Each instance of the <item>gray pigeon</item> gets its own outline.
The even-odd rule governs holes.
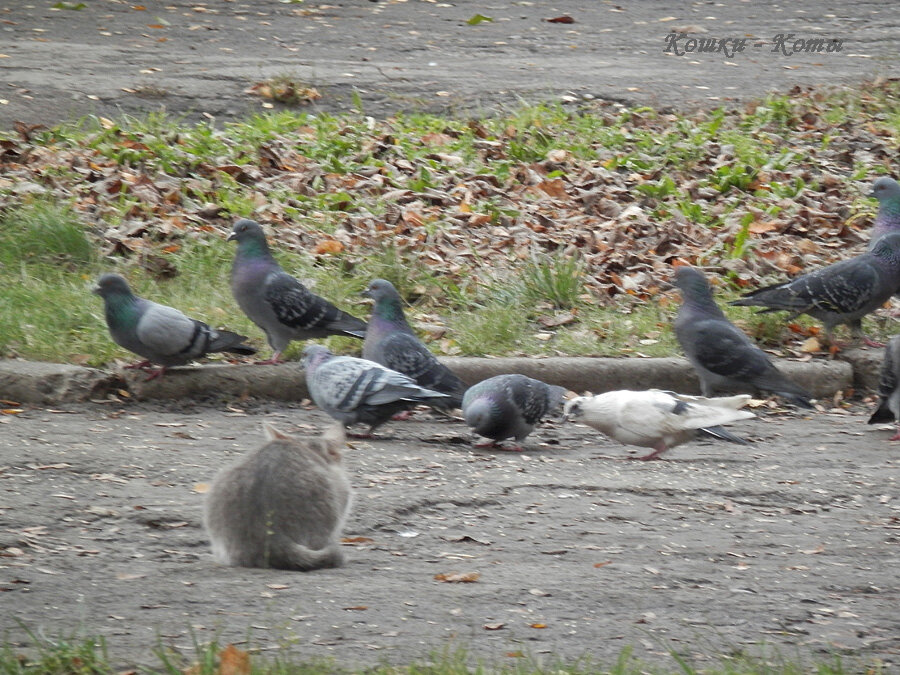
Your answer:
[[[700,379],[702,394],[710,398],[717,391],[752,392],[763,391],[777,394],[803,407],[811,408],[810,395],[805,390],[782,375],[763,351],[750,341],[746,335],[730,322],[714,301],[709,283],[701,271],[689,266],[680,266],[675,273],[675,284],[681,291],[683,302],[674,323],[674,329],[678,341]]]
[[[480,444],[475,447],[490,447],[512,436],[520,444],[533,430],[536,424],[546,415],[561,405],[566,389],[519,374],[503,374],[486,379],[470,387],[463,397],[462,406],[465,422],[479,435],[493,440],[489,443]],[[521,446],[515,445],[510,450],[522,451]]]
[[[215,330],[205,323],[188,317],[179,310],[138,297],[131,290],[123,277],[116,274],[103,274],[92,291],[104,299],[106,323],[113,341],[122,347],[146,359],[129,368],[147,368],[152,364],[159,364],[161,368],[151,373],[147,380],[162,376],[167,367],[182,365],[213,352],[227,352],[244,355],[253,355],[258,350],[245,344],[246,337],[225,330]]]
[[[900,183],[886,175],[876,180],[871,191],[867,196],[878,199],[879,209],[871,230],[869,246],[870,251],[878,239],[887,233],[900,231]]]
[[[446,398],[446,394],[421,387],[407,376],[368,360],[352,357],[335,355],[322,345],[311,344],[305,348],[303,361],[307,386],[311,397],[317,406],[347,427],[357,423],[368,424],[370,428],[365,436],[370,436],[374,430],[396,413],[422,403],[429,405],[442,404]]]
[[[231,270],[231,284],[233,295],[241,308],[253,322],[263,330],[274,352],[270,359],[260,363],[277,363],[281,361],[281,354],[290,341],[341,335],[363,338],[366,330],[365,322],[339,309],[326,300],[313,293],[299,281],[283,271],[271,254],[262,227],[253,220],[242,219],[237,221],[227,239],[237,241],[237,253]]]
[[[894,421],[900,422],[900,334],[891,339],[885,349],[884,358],[881,369],[879,392],[880,400],[879,405],[868,421],[869,424],[884,423]],[[900,440],[900,424],[898,424],[898,431],[889,440],[893,441]]]
[[[362,354],[363,358],[368,359],[413,378],[420,386],[447,394],[447,407],[459,407],[462,403],[462,396],[467,386],[448,368],[440,363],[416,335],[405,319],[400,296],[393,285],[384,279],[374,279],[362,294],[373,299],[375,303],[366,331]]]
[[[797,277],[789,281],[756,290],[729,304],[733,305],[767,307],[762,313],[781,310],[790,311],[793,318],[804,313],[823,321],[826,337],[832,342],[834,326],[847,323],[855,337],[860,337],[868,346],[884,346],[864,336],[860,319],[883,305],[900,287],[900,232],[891,232],[879,238],[870,251]]]

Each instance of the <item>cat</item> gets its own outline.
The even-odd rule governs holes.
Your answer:
[[[346,439],[343,427],[339,425],[329,428],[321,437],[299,439],[280,432],[265,422],[264,429],[268,442],[259,449],[249,452],[234,464],[221,470],[214,480],[205,499],[204,524],[211,540],[213,555],[221,563],[232,566],[261,567],[307,571],[315,569],[342,566],[344,559],[338,537],[348,515],[352,499],[351,487],[342,463],[341,451]]]

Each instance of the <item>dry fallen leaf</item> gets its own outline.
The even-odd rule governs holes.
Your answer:
[[[229,644],[220,652],[219,657],[220,660],[217,675],[250,675],[251,671],[250,654],[237,648],[233,644]]]
[[[434,576],[435,580],[448,583],[472,583],[477,581],[480,577],[480,573],[475,572],[463,573],[441,573]]]

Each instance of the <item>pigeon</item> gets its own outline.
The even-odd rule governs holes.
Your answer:
[[[255,220],[239,219],[226,240],[237,240],[237,252],[231,271],[231,285],[233,294],[239,306],[255,324],[263,330],[273,351],[271,358],[258,363],[280,363],[283,351],[290,341],[341,335],[364,338],[366,326],[365,322],[339,309],[326,300],[313,293],[299,281],[283,271],[271,254],[262,228]]]
[[[804,313],[823,321],[827,338],[833,345],[832,332],[837,324],[847,324],[855,337],[859,337],[869,346],[884,346],[871,340],[862,333],[861,318],[880,307],[900,288],[900,232],[891,232],[879,238],[870,251],[797,277],[789,281],[758,289],[729,304],[740,306],[766,306],[762,313],[783,310],[792,312],[792,318]]]
[[[802,407],[812,408],[809,393],[783,376],[765,353],[728,319],[714,301],[710,286],[704,274],[698,269],[688,266],[680,266],[675,271],[675,284],[681,292],[683,301],[674,323],[674,329],[678,341],[700,379],[702,395],[712,397],[717,390],[754,392],[761,391],[775,393]]]
[[[500,441],[512,437],[520,444],[533,430],[542,417],[559,407],[567,389],[519,374],[502,374],[479,382],[466,391],[462,401],[463,414],[466,424],[481,436],[494,439],[490,442],[476,445],[476,447],[493,447]],[[522,451],[521,446],[516,445],[508,449]]]
[[[447,394],[446,404],[449,409],[461,407],[466,385],[450,369],[440,363],[416,335],[405,318],[399,293],[391,283],[383,279],[374,279],[362,294],[374,300],[374,306],[366,331],[362,354],[364,358],[375,362],[413,378],[420,386]]]
[[[900,440],[900,335],[892,338],[886,347],[880,375],[879,394],[880,398],[879,405],[868,421],[869,424],[884,423],[894,421],[898,421],[898,430],[889,440],[893,441]]]
[[[311,397],[317,406],[347,427],[357,423],[369,424],[370,429],[362,437],[370,437],[375,429],[396,413],[420,403],[428,405],[442,405],[448,395],[419,386],[412,378],[365,359],[334,355],[325,346],[313,344],[305,347],[303,361],[307,386]]]
[[[566,402],[564,409],[564,418],[579,420],[623,444],[654,448],[653,452],[636,459],[652,461],[671,448],[693,439],[698,432],[732,442],[746,445],[747,441],[731,434],[719,425],[756,416],[752,412],[739,409],[752,399],[749,395],[743,394],[729,397],[709,398],[683,395],[661,390],[633,391],[620,389],[593,396],[576,397]]]
[[[104,300],[107,327],[114,342],[124,348],[146,359],[127,368],[148,368],[155,363],[162,367],[152,372],[147,380],[162,376],[168,367],[182,365],[213,352],[227,352],[243,355],[253,355],[258,350],[244,343],[248,338],[232,332],[213,329],[207,324],[189,317],[177,309],[141,298],[134,294],[123,277],[116,274],[103,274],[93,292]]]
[[[868,196],[877,199],[879,203],[879,209],[871,230],[869,246],[870,251],[878,239],[887,233],[900,231],[900,183],[887,176],[883,176],[876,180],[871,191]]]

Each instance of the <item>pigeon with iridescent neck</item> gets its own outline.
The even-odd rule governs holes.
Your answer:
[[[900,232],[900,183],[888,176],[883,176],[876,180],[871,191],[868,196],[877,199],[879,203],[879,209],[870,233],[869,250],[880,237],[890,232]]]
[[[463,414],[466,424],[479,435],[493,440],[475,447],[498,447],[498,443],[508,438],[514,438],[517,444],[507,449],[518,451],[523,450],[519,444],[531,433],[536,425],[543,417],[559,408],[567,389],[554,385],[549,385],[539,380],[519,374],[502,374],[479,382],[469,388],[465,393],[462,404]]]
[[[421,387],[408,376],[384,367],[372,361],[353,357],[335,355],[322,345],[312,344],[305,347],[303,362],[307,387],[311,398],[324,411],[347,427],[357,423],[369,424],[369,431],[361,437],[369,437],[376,428],[385,422],[393,415],[421,403],[427,405],[445,405],[446,394]]]
[[[135,295],[124,278],[116,274],[103,274],[93,292],[104,300],[106,323],[114,343],[146,359],[128,368],[147,368],[153,363],[162,367],[151,373],[147,380],[162,376],[168,367],[183,365],[214,352],[228,352],[243,355],[252,355],[258,350],[245,343],[246,337],[227,331],[214,329],[205,323],[189,317],[177,309],[150,301]]]
[[[362,353],[363,357],[413,378],[420,386],[447,394],[446,407],[460,407],[466,386],[449,368],[439,362],[415,333],[406,320],[400,295],[391,283],[383,279],[374,279],[362,294],[374,300],[374,306],[367,328]]]
[[[709,397],[718,391],[753,393],[760,391],[777,394],[805,408],[811,408],[810,394],[786,378],[775,366],[766,354],[729,320],[715,302],[708,280],[700,270],[689,266],[677,267],[674,277],[682,296],[682,303],[674,323],[675,336],[700,379],[702,395]]]
[[[833,330],[838,324],[848,324],[853,335],[869,346],[880,347],[885,345],[873,341],[863,334],[861,321],[864,316],[878,309],[900,289],[900,232],[890,232],[878,239],[869,251],[781,283],[762,288],[747,294],[729,304],[741,306],[765,306],[761,313],[783,310],[791,313],[791,319],[803,313],[823,321],[826,337],[834,345]]]
[[[283,271],[271,253],[262,227],[253,220],[242,219],[237,221],[227,239],[237,241],[237,251],[231,272],[231,288],[237,303],[252,321],[263,330],[273,351],[272,358],[259,363],[279,363],[284,350],[290,341],[341,335],[363,338],[366,330],[365,322],[339,309],[323,298],[313,293],[295,278]]]

